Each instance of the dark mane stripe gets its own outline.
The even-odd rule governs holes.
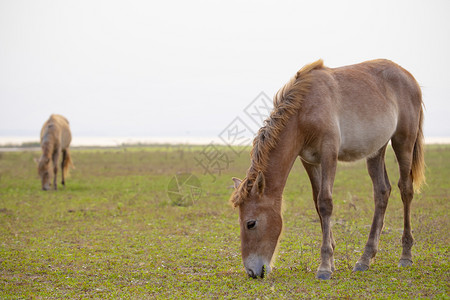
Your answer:
[[[274,149],[278,142],[280,133],[285,127],[288,121],[298,110],[301,106],[303,101],[310,89],[312,81],[311,71],[317,69],[323,68],[323,62],[320,58],[320,60],[305,66],[300,70],[296,74],[293,78],[278,91],[274,98],[274,107],[269,117],[264,122],[264,126],[260,128],[257,135],[253,141],[253,147],[251,151],[251,165],[245,178],[240,185],[233,193],[230,200],[234,207],[238,206],[246,199],[257,176],[259,171],[264,171],[268,164],[270,151]]]

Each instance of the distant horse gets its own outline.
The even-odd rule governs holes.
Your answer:
[[[39,160],[38,172],[41,179],[43,190],[50,190],[50,161],[53,161],[53,188],[57,190],[57,167],[60,154],[62,153],[62,160],[61,164],[62,174],[62,185],[65,186],[65,178],[68,173],[69,168],[72,164],[71,155],[70,157],[69,147],[71,140],[71,133],[68,120],[64,117],[60,115],[52,114],[48,120],[44,124],[41,130],[40,139],[42,151],[42,155]]]
[[[404,208],[404,228],[402,240],[403,251],[398,266],[410,266],[412,262],[411,248],[414,240],[411,232],[410,207],[414,192],[419,190],[425,179],[424,170],[423,135],[422,129],[423,115],[421,90],[413,76],[406,70],[389,60],[375,60],[338,68],[328,68],[319,60],[301,69],[274,97],[274,109],[254,139],[250,167],[244,180],[233,178],[235,189],[230,200],[234,207],[239,207],[239,215],[242,259],[247,273],[250,277],[264,277],[265,270],[270,273],[275,249],[278,244],[283,225],[281,211],[283,190],[289,173],[295,160],[299,156],[310,179],[313,197],[320,220],[322,231],[321,262],[316,275],[318,279],[330,279],[335,268],[333,255],[335,247],[330,220],[333,208],[332,199],[332,189],[338,161],[351,161],[366,158],[368,171],[373,183],[375,210],[369,237],[364,252],[354,267],[354,271],[364,271],[369,268],[370,260],[376,255],[391,187],[385,167],[385,151],[390,140],[399,165],[400,178],[398,183]]]

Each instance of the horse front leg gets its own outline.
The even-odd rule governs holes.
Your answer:
[[[302,163],[309,177],[311,183],[313,198],[316,210],[318,214],[320,221],[322,231],[323,233],[322,219],[319,211],[318,202],[318,197],[321,186],[321,170],[320,165],[316,165],[310,164],[302,160]],[[331,245],[334,252],[335,246],[335,242],[331,228],[330,229]],[[330,261],[331,267],[331,271],[334,272],[335,268],[334,260],[332,257]]]
[[[322,233],[321,258],[321,262],[316,275],[317,279],[327,280],[331,278],[331,275],[334,268],[334,242],[331,227],[331,217],[333,209],[332,196],[332,191],[337,163],[337,154],[325,156],[321,163],[321,184],[317,199],[317,207],[321,219]]]
[[[57,190],[57,173],[58,167],[59,151],[55,151],[53,154],[52,158],[53,164],[53,171],[54,175],[53,180],[53,184],[54,190]]]

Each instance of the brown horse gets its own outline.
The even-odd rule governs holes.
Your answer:
[[[53,181],[53,188],[57,190],[57,166],[60,153],[62,153],[62,161],[61,165],[62,173],[62,185],[65,186],[65,177],[67,176],[69,168],[72,164],[71,155],[70,157],[69,147],[71,140],[71,132],[69,127],[69,123],[66,118],[60,115],[52,114],[48,120],[44,124],[41,130],[40,139],[42,151],[43,153],[39,160],[38,172],[41,179],[43,190],[50,190],[50,161],[53,161],[53,172],[54,176]]]
[[[410,220],[410,207],[414,192],[419,190],[425,179],[422,124],[423,120],[422,98],[420,87],[410,73],[393,62],[386,60],[375,60],[338,68],[326,68],[320,60],[301,69],[275,96],[273,111],[254,139],[250,167],[244,180],[233,178],[235,189],[231,197],[232,206],[239,207],[242,257],[247,274],[254,278],[264,275],[265,271],[270,272],[273,258],[283,226],[281,211],[283,190],[289,173],[295,160],[299,156],[310,178],[314,202],[320,219],[322,231],[321,262],[317,272],[317,279],[329,279],[334,269],[333,255],[335,246],[330,221],[333,209],[332,198],[332,189],[338,160],[351,161],[366,158],[368,171],[373,183],[375,210],[369,237],[364,252],[354,267],[354,271],[364,271],[369,268],[370,260],[376,255],[391,187],[386,171],[384,159],[387,146],[390,140],[399,164],[400,179],[398,183],[404,208],[404,228],[402,240],[403,250],[399,265],[404,267],[412,264],[411,248],[413,243]]]

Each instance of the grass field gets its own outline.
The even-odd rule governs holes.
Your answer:
[[[267,278],[255,280],[245,276],[240,255],[238,214],[228,203],[232,176],[243,177],[249,165],[249,149],[230,149],[223,147],[213,149],[220,159],[205,170],[207,147],[131,147],[112,149],[74,149],[72,154],[76,169],[71,172],[66,188],[48,192],[41,191],[34,158],[39,156],[38,151],[0,153],[0,299],[81,298],[132,298],[136,299],[159,298],[237,298],[260,299],[293,298],[449,298],[450,267],[449,262],[450,228],[448,219],[450,192],[450,146],[426,146],[427,184],[421,195],[416,195],[412,207],[412,223],[416,242],[413,248],[414,266],[401,269],[396,266],[401,253],[402,205],[396,183],[399,177],[393,151],[388,151],[386,161],[393,188],[377,257],[368,272],[352,274],[352,269],[366,243],[373,212],[372,186],[363,161],[339,165],[334,188],[333,230],[337,244],[335,253],[336,271],[330,281],[315,280],[315,271],[319,264],[320,228],[312,200],[309,181],[300,163],[296,163],[291,173],[284,193],[285,209],[284,217],[285,229],[273,271]],[[199,179],[201,195],[183,199],[169,198],[167,190],[172,177],[181,173],[192,173]]]

